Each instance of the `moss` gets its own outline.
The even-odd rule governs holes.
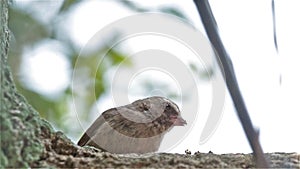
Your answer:
[[[0,152],[0,168],[4,168],[3,167],[8,165],[8,160],[4,154],[2,150]]]
[[[17,99],[21,97],[15,97],[14,98],[12,94],[11,97],[2,98],[1,102],[4,102],[6,106],[5,105],[2,113],[1,111],[1,145],[2,155],[1,159],[7,159],[2,163],[1,161],[1,165],[5,167],[29,167],[31,163],[40,159],[44,149],[42,142],[39,139],[41,133],[40,129],[42,125],[47,124],[41,120],[35,111],[25,102]],[[21,112],[16,114],[11,112],[11,110],[18,110]]]
[[[48,133],[53,131],[48,123],[41,119],[36,111],[29,105],[24,97],[18,93],[14,84],[10,70],[7,63],[7,55],[9,44],[9,33],[7,25],[8,9],[8,0],[2,0],[0,6],[1,15],[0,16],[0,38],[1,58],[0,62],[1,74],[0,103],[1,137],[1,143],[0,160],[1,162],[0,167],[3,168],[10,167],[14,168],[21,167],[30,167],[31,163],[39,160],[43,154],[44,146],[40,138],[41,136],[41,127],[48,131]]]

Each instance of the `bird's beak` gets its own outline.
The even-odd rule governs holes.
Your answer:
[[[178,116],[175,120],[173,124],[175,126],[183,126],[187,124],[186,120],[185,120],[180,116]]]

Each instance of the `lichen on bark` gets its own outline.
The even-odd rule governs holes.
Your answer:
[[[9,47],[8,11],[8,7],[9,3],[8,0],[2,0],[0,4],[0,22],[1,58],[0,68],[1,73],[0,104],[1,108],[0,110],[1,134],[0,145],[1,143],[0,158],[0,168],[7,167],[29,167],[31,163],[39,159],[42,154],[44,146],[43,145],[39,138],[41,131],[41,126],[46,126],[50,130],[49,125],[43,120],[41,120],[38,114],[17,91],[12,79],[12,75],[8,66],[7,58]]]

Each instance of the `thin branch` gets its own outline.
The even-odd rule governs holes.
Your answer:
[[[278,56],[279,52],[278,48],[277,35],[276,20],[276,15],[275,4],[275,0],[272,0],[271,6],[272,8],[272,13],[273,29],[273,35],[274,45]],[[282,75],[280,71],[279,78],[279,83],[281,86],[282,80]]]
[[[278,47],[277,40],[276,25],[276,21],[275,8],[275,4],[274,0],[272,0],[272,12],[273,26],[273,33],[274,43],[276,50],[277,54],[278,52]]]
[[[215,49],[216,55],[220,57],[218,59],[221,70],[224,70],[223,75],[226,82],[227,87],[231,96],[239,118],[242,124],[244,130],[255,156],[256,162],[257,167],[263,167],[265,168],[269,166],[264,156],[263,151],[260,145],[258,138],[259,133],[253,129],[253,125],[250,118],[245,104],[240,91],[236,77],[234,71],[231,60],[224,47],[221,40],[218,32],[218,28],[210,7],[208,0],[194,0],[206,31],[209,38],[211,42]]]

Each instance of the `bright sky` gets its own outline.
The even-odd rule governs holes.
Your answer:
[[[276,1],[276,13],[279,56],[276,52],[273,41],[271,4],[271,0],[262,1],[217,0],[210,1],[218,24],[223,41],[233,61],[234,68],[253,123],[259,128],[261,144],[265,152],[300,152],[300,136],[298,132],[300,128],[300,110],[299,106],[300,94],[300,75],[300,58],[299,45],[300,33],[299,12],[300,1],[296,0],[284,1]],[[205,110],[209,109],[211,102],[211,82],[198,82],[198,92],[201,98],[210,98],[201,100],[200,111],[194,124],[178,145],[166,151],[182,153],[187,149],[194,151],[221,153],[245,153],[252,152],[236,115],[230,98],[227,93],[224,105],[223,117],[213,135],[205,143],[199,144],[199,138],[208,115]],[[72,38],[76,41],[79,47],[83,47],[95,33],[109,24],[133,13],[119,4],[112,1],[86,1],[77,8],[66,23],[69,27]],[[32,58],[40,67],[31,67],[33,82],[37,81],[42,90],[48,90],[58,91],[66,85],[66,73],[62,73],[67,67],[64,60],[56,52],[44,51],[47,55],[57,56],[48,61],[38,56]],[[155,44],[167,52],[182,53],[186,50],[171,39],[144,36],[129,39],[125,42],[131,53],[153,48]],[[197,29],[204,33],[197,11],[192,0],[184,1],[176,0],[171,3],[167,1],[134,1],[147,8],[152,7],[172,5],[183,11]],[[104,111],[114,105],[108,94],[98,102],[101,106],[100,110]],[[44,70],[54,70],[47,68],[55,65],[56,69],[48,75]],[[52,76],[56,78],[50,86],[48,78]],[[142,73],[131,82],[135,84],[137,79],[142,78]],[[144,77],[149,77],[149,72],[145,72]],[[42,80],[46,73],[48,80]],[[178,126],[172,134],[180,130]],[[172,84],[172,77],[167,81]],[[98,19],[95,23],[95,15]],[[171,48],[167,44],[173,44]],[[182,58],[182,62],[188,62]],[[179,90],[175,85],[174,89]],[[162,73],[162,77],[167,75]]]

